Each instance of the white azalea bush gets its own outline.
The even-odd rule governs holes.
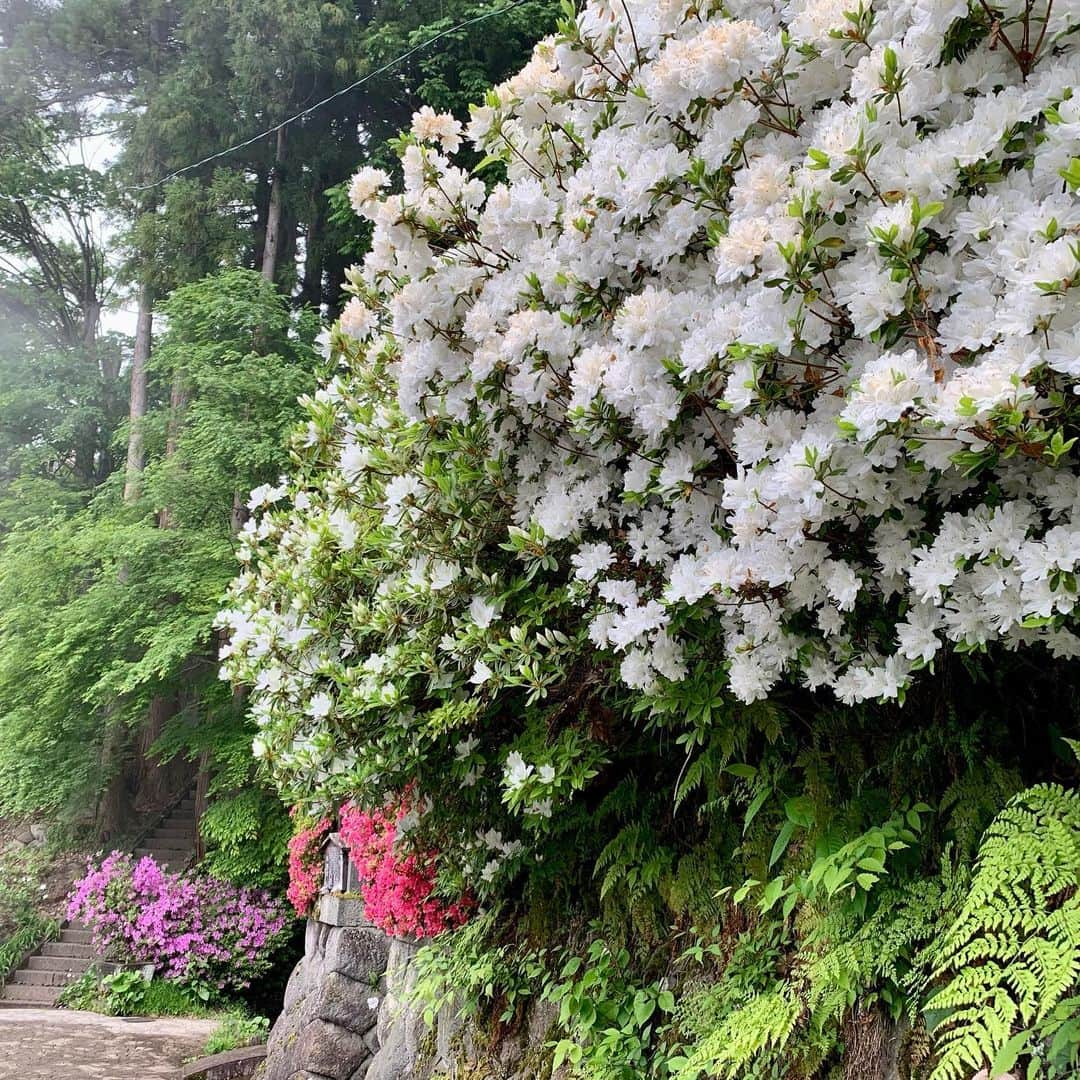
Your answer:
[[[1075,4],[1056,3],[1043,18],[1018,3],[996,22],[957,1],[850,6],[849,1],[707,6],[668,3],[593,3],[462,125],[425,110],[403,143],[404,192],[385,196],[386,175],[368,168],[353,179],[352,201],[376,229],[336,339],[343,370],[317,395],[302,453],[314,472],[250,526],[244,543],[253,564],[236,588],[228,672],[256,678],[264,747],[284,766],[313,763],[329,714],[392,713],[407,728],[422,701],[494,699],[509,686],[541,695],[592,649],[614,659],[624,684],[647,695],[682,679],[705,647],[737,699],[751,703],[785,680],[835,694],[842,702],[896,698],[940,651],[1040,645],[1056,657],[1074,656],[1080,489],[1073,449],[1080,370],[1080,103]],[[526,580],[587,630],[587,642],[506,610],[508,584]],[[450,161],[463,139],[505,165],[509,180],[492,189]],[[359,574],[348,601],[318,588],[330,564]],[[347,759],[326,745],[331,772]],[[519,557],[489,561],[506,544]]]
[[[355,175],[349,197],[374,229],[369,255],[349,273],[350,300],[329,342],[336,372],[313,399],[288,483],[256,494],[229,611],[225,674],[252,685],[260,755],[291,799],[314,809],[415,783],[427,795],[454,793],[457,884],[493,896],[554,832],[572,830],[581,795],[636,738],[680,770],[717,716],[740,703],[772,742],[767,700],[795,693],[823,707],[902,702],[948,655],[1035,649],[1039,664],[1075,658],[1080,489],[1075,445],[1080,411],[1080,5],[952,0],[733,0],[591,0],[463,125],[425,109],[401,141],[402,189],[371,167]]]

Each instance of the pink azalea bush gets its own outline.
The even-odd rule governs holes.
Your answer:
[[[197,985],[219,992],[243,989],[269,968],[275,951],[285,942],[289,923],[285,906],[264,890],[244,888],[210,877],[169,873],[148,856],[136,862],[122,852],[114,852],[96,866],[89,862],[86,875],[76,882],[68,899],[67,918],[85,922],[92,931],[95,946],[103,953],[123,962],[157,965],[163,977],[185,985]]]
[[[323,875],[322,844],[331,827],[330,819],[324,818],[312,826],[300,828],[288,842],[288,865],[289,883],[287,895],[298,917],[303,917],[310,913],[313,903],[318,895]]]
[[[437,852],[418,850],[400,852],[397,845],[400,822],[410,812],[407,796],[397,804],[390,804],[381,810],[365,811],[349,803],[341,810],[340,835],[361,880],[361,893],[367,918],[388,933],[425,938],[459,926],[467,920],[472,906],[471,898],[465,896],[449,903],[435,895]]]

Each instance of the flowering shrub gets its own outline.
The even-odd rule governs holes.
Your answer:
[[[402,799],[397,805],[389,804],[382,810],[365,811],[348,803],[341,811],[340,836],[361,879],[361,893],[368,919],[388,933],[425,938],[459,926],[466,921],[471,905],[466,897],[448,904],[435,895],[437,857],[434,851],[410,851],[403,854],[397,849],[402,826],[412,813],[407,800]]]
[[[659,698],[718,643],[731,693],[752,702],[783,680],[834,693],[842,702],[897,698],[943,648],[977,651],[996,641],[1073,656],[1080,488],[1073,449],[1078,407],[1080,110],[1074,46],[1063,4],[1049,9],[1036,55],[995,47],[983,14],[947,2],[868,9],[810,0],[727,8],[597,1],[538,47],[530,64],[477,108],[464,137],[505,165],[509,180],[490,191],[447,157],[464,135],[456,120],[421,118],[403,146],[404,193],[384,196],[385,174],[364,169],[352,183],[353,205],[376,226],[370,255],[349,276],[356,300],[335,346],[344,368],[314,399],[290,510],[273,509],[249,522],[245,552],[252,566],[236,586],[226,666],[237,677],[260,681],[254,705],[265,727],[256,746],[283,775],[347,775],[364,749],[332,735],[335,712],[407,718],[429,690],[493,698],[520,687],[541,698],[588,649],[610,657],[626,685]],[[326,582],[354,573],[360,600],[336,607]],[[527,610],[518,585],[523,569],[548,592]],[[587,637],[561,629],[572,606],[588,614]]]
[[[318,894],[323,878],[323,865],[322,844],[330,830],[331,821],[327,818],[323,818],[313,826],[300,828],[291,838],[288,845],[288,866],[289,884],[287,890],[287,897],[299,918],[308,915]]]
[[[512,913],[494,934],[499,965],[513,916],[558,897],[549,927],[577,902],[625,930],[656,911],[719,921],[718,904],[756,904],[747,970],[701,1011],[710,1019],[708,1076],[813,1075],[835,1063],[822,1045],[804,1045],[805,1060],[774,1062],[780,1024],[821,1033],[814,1003],[852,998],[913,1008],[930,985],[895,984],[962,886],[962,877],[919,878],[944,852],[967,850],[1038,753],[1017,750],[1044,721],[1025,695],[1037,683],[1065,725],[1076,683],[1054,678],[1078,654],[1080,363],[1080,82],[1075,2],[908,0],[594,0],[574,6],[522,72],[490,93],[469,122],[421,113],[401,141],[403,189],[374,167],[356,173],[349,198],[374,227],[368,256],[348,273],[349,305],[328,341],[336,372],[308,402],[291,478],[254,497],[226,626],[225,675],[254,686],[255,748],[290,799],[320,812],[360,792],[365,806],[414,782],[436,802],[440,869]],[[892,898],[880,899],[885,852],[840,867],[835,860],[870,843],[900,813],[911,860],[887,858]],[[792,883],[816,850],[830,927]],[[924,795],[955,849],[916,835]],[[865,930],[863,958],[820,951]],[[452,157],[466,140],[483,162],[467,172]],[[904,955],[877,968],[882,941],[904,942]],[[984,1046],[971,1069],[1004,1059]],[[637,1024],[655,1032],[647,994]],[[491,952],[475,965],[490,987]]]
[[[124,962],[157,964],[163,977],[186,985],[199,985],[218,992],[242,989],[269,968],[275,950],[285,942],[288,920],[283,906],[264,891],[242,888],[211,878],[167,873],[149,856],[135,863],[128,855],[115,851],[97,866],[89,863],[86,875],[74,884],[68,903],[67,917],[87,923],[99,951]]]

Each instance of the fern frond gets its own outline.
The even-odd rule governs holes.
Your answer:
[[[1057,1029],[1048,1018],[1056,1016],[1056,1008],[1080,983],[1080,793],[1049,784],[1033,787],[1014,797],[988,828],[980,848],[969,894],[952,926],[929,952],[933,979],[945,984],[926,1003],[933,1013],[945,1012],[934,1032],[938,1060],[931,1080],[958,1080],[991,1065],[1010,1039],[1039,1026],[1038,1039],[1053,1040]],[[1066,1011],[1056,1027],[1070,1020]]]

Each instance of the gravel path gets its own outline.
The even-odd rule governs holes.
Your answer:
[[[209,1033],[216,1027],[216,1021],[172,1018],[133,1023],[91,1013],[48,1009],[0,1009],[0,1080],[175,1080],[180,1065],[187,1059],[198,1056]]]

